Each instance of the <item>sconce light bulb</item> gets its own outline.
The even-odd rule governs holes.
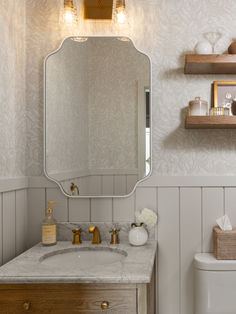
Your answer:
[[[66,10],[64,14],[64,18],[66,23],[70,23],[70,25],[73,21],[73,15],[71,11],[67,10]]]
[[[117,18],[117,22],[121,24],[125,23],[126,21],[126,15],[125,8],[123,7],[119,8],[118,7],[116,14]]]
[[[61,23],[71,26],[77,23],[78,22],[78,18],[76,4],[74,0],[63,0],[63,7],[61,10],[61,16],[60,14]]]

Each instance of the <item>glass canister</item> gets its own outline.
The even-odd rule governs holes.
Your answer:
[[[204,116],[208,115],[208,102],[204,100],[200,100],[202,99],[199,97],[195,97],[195,99],[189,102],[189,115],[194,116]]]

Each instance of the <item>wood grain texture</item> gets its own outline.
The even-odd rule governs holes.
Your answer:
[[[103,312],[118,314],[136,314],[136,285],[112,285],[74,284],[51,284],[26,285],[0,285],[0,302],[1,314],[19,314],[27,312],[23,308],[24,302],[29,302],[30,306],[30,313],[40,313],[45,314],[52,313],[56,314],[75,313],[85,314],[92,313],[96,314]],[[109,309],[106,311],[102,311],[101,304],[104,300],[109,302]]]
[[[188,129],[236,129],[236,116],[186,116],[185,124],[185,128]]]
[[[190,55],[186,55],[185,60],[185,64],[184,73],[187,74],[236,74],[236,55],[225,54],[219,55],[216,54],[210,55],[188,54]]]
[[[151,281],[148,285],[147,283],[147,310],[148,314],[155,314],[156,312],[156,264],[157,266],[156,260],[155,260],[153,268],[152,276]]]
[[[138,285],[137,284],[138,290],[137,302],[138,306],[137,313],[140,314],[149,314],[147,310],[147,286],[142,284]]]

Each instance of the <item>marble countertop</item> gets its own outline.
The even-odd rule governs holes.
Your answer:
[[[90,241],[85,241],[80,245],[73,245],[68,241],[59,241],[56,246],[46,247],[38,244],[1,267],[0,268],[0,283],[150,283],[152,271],[156,254],[157,241],[153,240],[149,240],[145,246],[137,247],[132,246],[127,243],[123,243],[118,245],[110,245],[108,241],[104,241],[99,245],[92,245]],[[82,248],[90,250],[93,248],[104,250],[111,249],[119,251],[125,251],[128,255],[121,260],[110,264],[102,265],[98,265],[94,267],[73,268],[59,262],[55,265],[48,265],[43,262],[45,254],[53,255],[54,251],[71,249],[72,250],[78,250]]]

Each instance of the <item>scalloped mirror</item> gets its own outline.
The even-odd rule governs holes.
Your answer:
[[[45,132],[44,137],[45,143],[44,170],[47,177],[58,184],[65,195],[76,197],[102,197],[125,196],[133,192],[137,183],[144,179],[150,174],[151,166],[151,66],[149,57],[136,49],[130,39],[122,37],[69,37],[64,40],[59,49],[48,56],[45,61]]]

